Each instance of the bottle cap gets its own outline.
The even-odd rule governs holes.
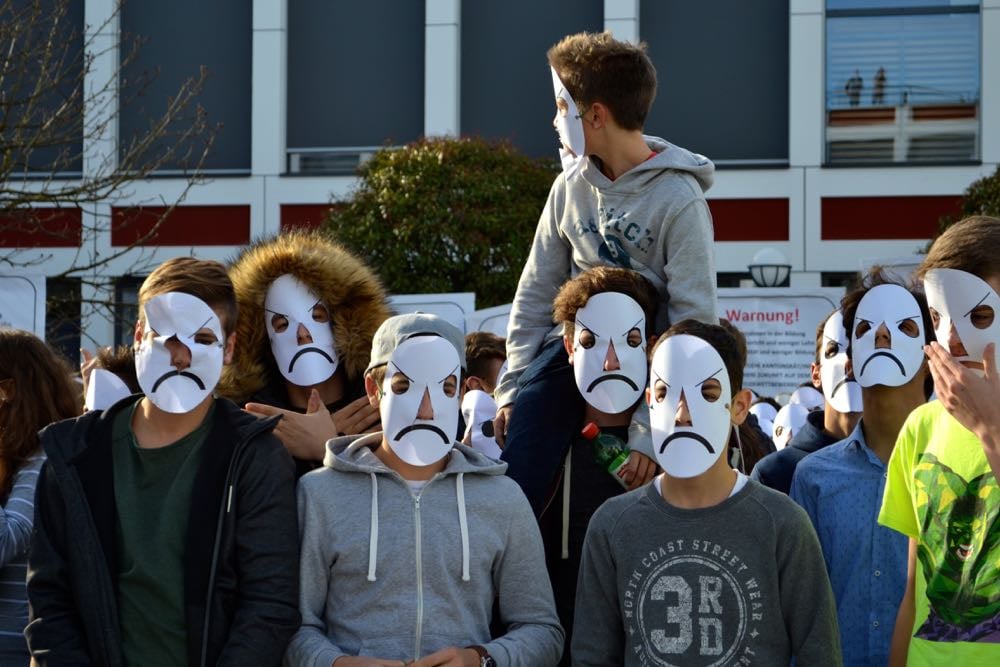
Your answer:
[[[593,440],[598,436],[600,432],[599,428],[595,422],[588,422],[581,430],[581,435],[585,438],[589,440]]]

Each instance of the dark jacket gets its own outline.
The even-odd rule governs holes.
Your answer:
[[[794,436],[786,447],[761,459],[754,468],[751,477],[769,487],[785,494],[789,494],[792,478],[797,464],[807,455],[838,441],[840,439],[824,431],[824,413],[821,409],[808,413],[806,423]]]
[[[184,560],[185,611],[188,665],[279,665],[288,641],[301,624],[298,609],[299,567],[298,525],[292,459],[271,432],[277,420],[259,420],[243,412],[228,400],[217,398],[212,424],[202,449],[202,457],[193,486]],[[30,648],[41,665],[97,665],[113,667],[123,664],[117,605],[116,513],[110,431],[117,411],[128,409],[140,396],[132,396],[103,411],[52,424],[39,434],[48,459],[39,479],[27,583],[31,614],[25,633]]]

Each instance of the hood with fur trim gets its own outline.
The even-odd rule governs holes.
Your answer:
[[[285,233],[255,242],[243,250],[229,265],[229,273],[236,292],[239,314],[236,328],[236,350],[233,363],[224,367],[218,390],[221,394],[241,404],[267,386],[285,382],[274,362],[264,321],[264,300],[270,284],[281,275],[291,274],[317,294],[330,311],[337,351],[349,383],[359,382],[368,363],[374,331],[390,314],[384,289],[377,275],[351,252],[320,233],[299,231]]]

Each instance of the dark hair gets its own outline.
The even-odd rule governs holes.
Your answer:
[[[745,341],[742,347],[735,336],[725,327],[721,325],[709,324],[692,319],[686,319],[672,326],[659,337],[649,354],[651,360],[655,351],[663,341],[672,336],[685,334],[700,338],[710,344],[716,351],[725,363],[733,396],[742,388],[743,373],[746,357],[746,350]]]
[[[506,360],[505,339],[492,333],[481,331],[476,331],[468,334],[465,339],[466,347],[466,363],[468,375],[483,378],[489,369],[490,362],[494,360]]]
[[[655,97],[657,88],[656,71],[646,52],[646,45],[615,40],[610,32],[599,33],[584,32],[567,36],[550,48],[547,54],[548,60],[582,113],[596,101],[608,107],[617,125],[626,130],[641,130]]]
[[[38,431],[53,422],[80,415],[82,403],[79,389],[71,379],[71,371],[67,364],[47,345],[31,333],[15,329],[0,328],[0,383],[10,383],[9,398],[0,403],[0,499],[5,503],[11,491],[16,473],[39,448]]]
[[[99,349],[97,353],[97,362],[96,367],[109,371],[121,379],[132,394],[141,393],[141,389],[138,383],[135,365],[134,347],[122,345],[114,348],[109,347]]]
[[[819,364],[821,360],[823,345],[823,334],[826,324],[832,316],[838,312],[836,308],[820,321],[816,328],[815,343],[815,363]]]
[[[599,266],[584,271],[562,285],[553,303],[553,320],[563,324],[564,334],[573,337],[577,311],[585,306],[591,297],[600,293],[614,292],[627,295],[637,302],[644,312],[646,323],[646,337],[652,334],[659,303],[658,294],[652,283],[638,272],[628,269],[604,266]]]
[[[914,296],[920,310],[926,344],[934,341],[934,330],[926,298],[922,290],[916,287],[903,284],[886,275],[881,266],[874,266],[862,279],[860,285],[843,297],[840,308],[843,315],[844,325],[848,338],[848,354],[852,355],[851,344],[858,305],[864,296],[875,287],[883,285],[896,285],[904,288]]]

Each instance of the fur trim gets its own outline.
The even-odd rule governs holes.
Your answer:
[[[320,233],[296,231],[257,241],[243,250],[230,264],[229,271],[236,293],[239,311],[234,362],[224,368],[218,392],[241,405],[268,384],[285,381],[275,366],[265,326],[263,305],[267,290],[273,281],[282,275],[291,274],[316,293],[331,312],[336,348],[349,383],[358,382],[368,364],[373,336],[377,328],[390,314],[384,289],[378,277],[360,260],[346,249]]]

